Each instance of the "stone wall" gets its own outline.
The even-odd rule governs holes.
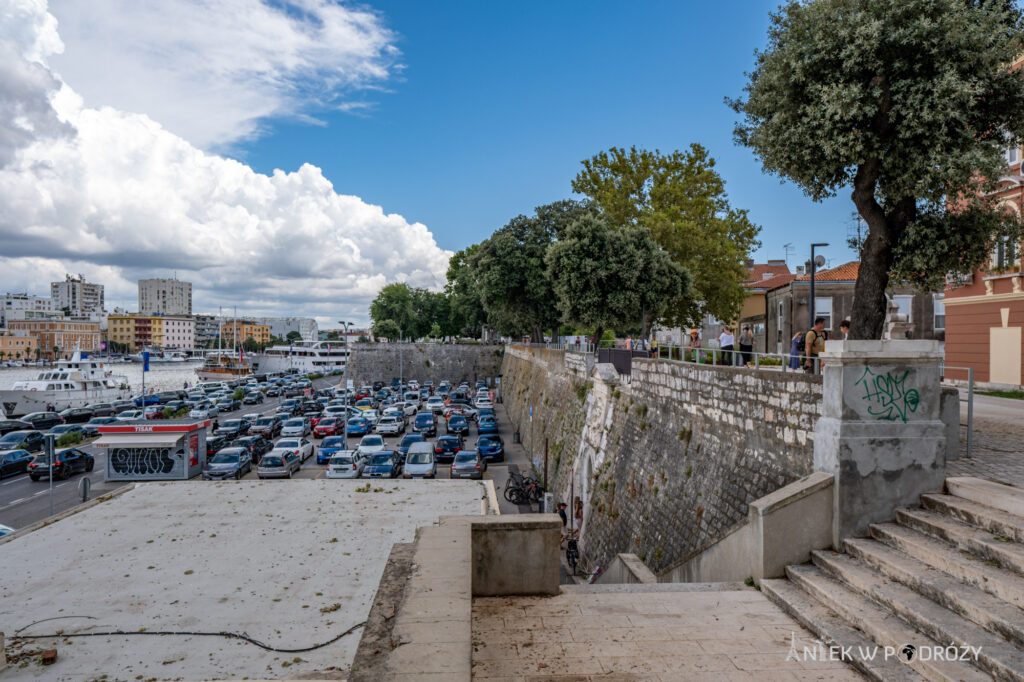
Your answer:
[[[584,355],[511,345],[505,353],[503,394],[510,419],[520,428],[524,445],[536,455],[542,472],[545,440],[549,450],[549,476],[557,499],[568,501],[576,495],[585,501],[581,549],[597,565],[607,566],[617,553],[636,553],[655,574],[669,569],[717,541],[747,517],[747,504],[813,471],[813,430],[821,409],[821,378],[797,374],[635,359],[631,377],[619,377],[609,365],[598,364],[587,374]],[[531,403],[534,407],[532,436],[528,414]]]
[[[352,345],[352,351],[346,367],[345,379],[353,381],[356,386],[371,384],[375,381],[389,382],[401,375],[407,379],[415,379],[421,382],[428,380],[438,383],[443,380],[457,382],[498,377],[501,371],[504,347],[494,345],[417,343],[357,343]]]

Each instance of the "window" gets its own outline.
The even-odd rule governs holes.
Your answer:
[[[992,261],[993,269],[997,270],[1008,268],[1017,264],[1020,256],[1016,243],[1006,238],[1004,238],[997,242],[993,254]]]
[[[1017,164],[1020,159],[1019,149],[1015,147],[1011,147],[1004,150],[1004,155],[1007,165],[1013,165]]]
[[[936,294],[933,296],[934,318],[934,330],[945,330],[945,317],[944,294]]]
[[[905,319],[907,323],[913,322],[912,315],[912,307],[913,295],[897,295],[892,298],[898,309],[898,314],[905,316]]]
[[[832,297],[822,297],[824,298],[815,297],[814,310],[814,318],[823,317],[825,320],[825,329],[832,329],[833,325],[832,320]],[[813,319],[811,323],[813,326]]]

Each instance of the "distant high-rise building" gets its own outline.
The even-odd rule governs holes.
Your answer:
[[[104,309],[104,285],[86,282],[83,275],[76,276],[67,274],[64,282],[51,282],[51,297],[54,309],[59,310],[67,309],[70,315],[75,317],[88,316],[94,313],[102,313]]]
[[[192,315],[192,283],[174,279],[144,279],[138,281],[138,307],[141,314]]]
[[[32,295],[25,293],[8,293],[0,297],[0,327],[5,327],[8,319],[22,319],[52,316],[54,310],[51,298]]]
[[[289,332],[299,332],[302,341],[313,342],[318,341],[318,325],[315,319],[298,317],[258,317],[251,319],[252,323],[269,327],[271,336],[285,339]]]

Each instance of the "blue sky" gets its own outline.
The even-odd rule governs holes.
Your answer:
[[[741,3],[649,2],[429,2],[388,0],[370,4],[398,36],[404,69],[380,91],[359,94],[373,105],[360,113],[317,112],[323,127],[292,120],[264,121],[265,135],[254,141],[235,145],[234,154],[260,172],[295,169],[305,161],[319,166],[340,194],[351,194],[429,227],[442,248],[456,250],[483,239],[516,214],[571,195],[570,182],[583,159],[611,146],[681,149],[696,141],[706,146],[717,161],[733,206],[749,209],[752,219],[763,227],[757,260],[784,257],[783,243],[794,244],[791,266],[806,260],[810,241],[827,241],[834,245],[824,252],[834,265],[853,258],[844,244],[853,209],[847,193],[827,202],[814,204],[793,185],[762,173],[758,160],[731,140],[735,116],[722,99],[740,94],[756,48],[764,44],[769,13],[778,3],[751,0]]]

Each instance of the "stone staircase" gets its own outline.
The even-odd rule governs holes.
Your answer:
[[[1024,680],[1024,489],[967,477],[946,479],[946,494],[923,494],[920,508],[897,510],[894,522],[871,525],[869,538],[846,539],[842,553],[815,550],[810,564],[786,567],[788,579],[762,580],[763,592],[822,640],[825,645],[853,647],[851,664],[871,679],[886,680]],[[901,653],[885,659],[882,648],[873,660],[857,653],[884,646],[900,653],[908,643],[916,648],[912,659]],[[981,647],[977,656],[968,654],[968,660],[936,660],[935,651],[943,648],[943,659],[952,655],[954,646],[960,656],[966,647]]]

